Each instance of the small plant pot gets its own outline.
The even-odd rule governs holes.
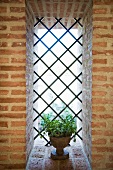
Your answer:
[[[68,146],[69,143],[71,138],[69,136],[67,137],[50,137],[51,144],[57,149],[52,150],[51,154],[51,158],[54,159],[60,160],[64,159],[68,159],[69,157],[69,152],[63,149],[67,146]]]

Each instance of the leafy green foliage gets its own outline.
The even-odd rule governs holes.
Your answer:
[[[66,112],[65,114],[61,115],[61,118],[54,119],[55,115],[54,117],[52,113],[48,114],[43,114],[43,119],[41,120],[41,124],[44,129],[45,129],[44,132],[45,133],[47,132],[49,136],[54,137],[60,137],[71,136],[71,135],[76,133],[76,121],[70,113]]]

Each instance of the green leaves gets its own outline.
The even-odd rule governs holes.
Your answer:
[[[43,133],[48,132],[48,135],[52,137],[59,137],[70,136],[74,133],[76,133],[76,121],[70,113],[66,112],[66,114],[61,115],[61,118],[54,119],[55,115],[54,117],[51,113],[49,114],[43,114],[43,119],[41,120],[41,124],[44,129],[46,129],[43,131],[45,132]]]

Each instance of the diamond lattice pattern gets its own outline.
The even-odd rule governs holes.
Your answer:
[[[34,140],[40,136],[45,140],[47,145],[50,143],[47,137],[42,134],[43,130],[45,130],[41,128],[40,120],[43,119],[43,113],[53,112],[57,119],[63,113],[64,109],[68,108],[68,109],[72,114],[74,119],[76,117],[77,121],[82,121],[80,115],[82,111],[82,71],[81,73],[82,67],[82,55],[79,50],[82,46],[81,40],[83,39],[81,34],[78,38],[77,30],[72,28],[75,24],[79,24],[82,28],[82,24],[80,23],[80,19],[73,18],[73,22],[71,27],[67,28],[62,23],[62,19],[55,18],[56,22],[54,23],[52,27],[48,28],[43,22],[43,18],[36,18],[38,20],[34,26],[35,28],[34,36],[35,41],[34,46],[34,102],[33,100],[34,106],[34,120],[35,124],[34,128],[35,132]],[[82,140],[80,133],[83,127],[80,127],[77,131],[76,135]],[[60,24],[61,29],[53,29],[58,24]],[[39,29],[38,25],[42,24],[43,29]]]

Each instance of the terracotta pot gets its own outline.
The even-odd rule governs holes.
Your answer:
[[[51,144],[56,148],[56,150],[54,149],[51,153],[51,158],[54,159],[65,159],[69,158],[69,153],[65,150],[63,149],[67,146],[68,146],[69,143],[71,138],[69,136],[67,137],[50,137]]]

